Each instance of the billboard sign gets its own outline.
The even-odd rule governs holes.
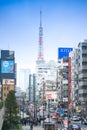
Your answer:
[[[2,84],[5,85],[14,85],[15,81],[14,83],[14,79],[3,79]]]
[[[9,59],[14,59],[14,51],[5,50],[1,50],[1,58],[4,59],[8,60]]]
[[[51,99],[52,98],[52,94],[47,94],[46,97],[46,99]]]
[[[1,73],[14,73],[14,61],[12,60],[2,60],[1,63]]]
[[[59,109],[58,111],[57,109],[57,114],[64,114],[64,110],[63,109]]]
[[[68,58],[69,57],[69,53],[74,49],[72,48],[58,48],[58,59],[64,58]]]

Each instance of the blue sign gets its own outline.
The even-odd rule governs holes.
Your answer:
[[[1,65],[1,72],[4,73],[14,73],[14,61],[12,60],[2,60]]]
[[[64,110],[63,109],[59,109],[58,111],[57,109],[57,114],[64,114]]]
[[[64,58],[68,58],[69,57],[69,53],[74,49],[72,48],[58,48],[58,57],[59,59]]]

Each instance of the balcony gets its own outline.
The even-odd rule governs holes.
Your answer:
[[[87,80],[82,80],[84,81],[80,81],[79,85],[82,86],[83,85],[87,85]]]

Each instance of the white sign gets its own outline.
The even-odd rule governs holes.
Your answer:
[[[3,85],[14,85],[14,79],[3,79]]]

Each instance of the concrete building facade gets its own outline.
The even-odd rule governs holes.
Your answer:
[[[78,88],[79,96],[79,100],[81,103],[83,109],[87,107],[87,40],[83,40],[85,41],[79,43],[78,46],[78,56],[79,54],[78,61],[78,81],[79,79],[78,86],[79,84]]]

